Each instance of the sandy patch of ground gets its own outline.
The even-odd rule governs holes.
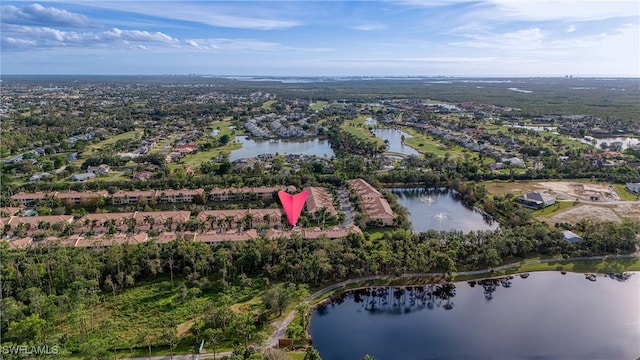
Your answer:
[[[574,224],[583,219],[589,219],[595,222],[602,222],[606,221],[621,222],[621,220],[616,213],[609,207],[584,204],[579,204],[559,213],[557,213],[548,218],[544,218],[540,219],[551,225],[558,223],[569,223]]]
[[[597,196],[599,200],[608,201],[614,201],[619,199],[613,188],[610,184],[594,183],[568,182],[540,182],[536,184],[549,192],[555,193],[559,198],[568,198],[584,200],[590,200],[592,196]]]
[[[556,195],[559,199],[572,200],[578,199],[583,200],[591,200],[591,196],[598,196],[600,201],[613,201],[618,200],[617,195],[610,184],[602,183],[567,181],[536,182],[530,181],[524,181],[522,182],[497,182],[487,184],[487,188],[490,193],[504,195],[502,194],[510,193],[518,196],[530,191],[539,191],[551,195]]]
[[[617,213],[620,218],[626,218],[634,220],[640,219],[640,201],[633,203],[628,203],[616,205],[612,209]]]
[[[548,216],[539,216],[538,219],[552,225],[563,222],[575,224],[582,219],[590,219],[596,222],[609,221],[620,222],[624,219],[640,219],[640,201],[626,201],[619,203],[617,195],[611,185],[604,183],[569,181],[553,181],[547,182],[528,181],[514,182],[495,182],[485,184],[489,193],[503,195],[509,193],[519,196],[529,191],[539,191],[543,193],[556,196],[558,200],[581,200],[576,205]],[[591,196],[598,196],[598,201],[592,201]]]

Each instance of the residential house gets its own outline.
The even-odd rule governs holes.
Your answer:
[[[72,215],[51,215],[49,216],[12,216],[8,218],[0,218],[0,227],[3,229],[7,228],[6,235],[9,236],[19,236],[22,234],[16,234],[17,231],[23,232],[29,237],[37,232],[41,232],[52,227],[51,226],[58,223],[65,224],[72,224],[74,219]]]
[[[214,188],[209,193],[209,199],[212,201],[234,201],[247,199],[264,200],[268,200],[273,199],[278,191],[294,192],[297,189],[293,186],[274,186],[270,187],[264,186],[259,187],[226,188]]]
[[[138,172],[133,175],[133,179],[146,181],[153,177],[154,173],[149,171],[140,171],[142,172]]]
[[[194,240],[196,242],[211,243],[215,243],[235,241],[242,241],[253,240],[258,238],[258,232],[254,229],[250,229],[245,231],[240,232],[234,231],[225,232],[221,233],[217,232],[209,232],[196,234]]]
[[[638,194],[640,194],[640,182],[636,182],[638,183],[626,183],[626,188],[631,192]]]
[[[327,213],[333,215],[338,214],[333,204],[333,197],[329,194],[325,188],[319,187],[309,187],[304,190],[308,190],[308,196],[305,204],[307,210],[310,214],[314,214],[322,209],[325,209]]]
[[[352,179],[347,181],[350,186],[356,193],[360,199],[364,212],[367,218],[367,222],[377,222],[386,226],[390,226],[394,224],[395,216],[390,206],[387,201],[379,191],[362,179]]]
[[[98,166],[89,166],[87,169],[87,173],[91,173],[101,175],[105,175],[109,173],[110,169],[109,165],[105,164],[102,164]]]
[[[562,230],[563,239],[568,242],[571,243],[573,243],[584,240],[583,239],[583,238],[573,232],[569,230],[564,230],[563,232]]]
[[[86,192],[78,192],[74,191],[64,192],[59,192],[54,195],[63,201],[63,202],[74,205],[78,205],[87,203],[97,201],[102,198],[104,199],[109,195],[108,192],[103,190],[104,191]]]
[[[197,220],[205,223],[206,228],[210,230],[219,229],[223,229],[228,230],[243,227],[247,227],[252,228],[259,224],[265,225],[271,227],[277,226],[282,224],[283,212],[281,209],[269,208],[267,209],[244,209],[222,210],[213,210],[201,211],[197,216]]]
[[[97,176],[93,173],[82,173],[78,174],[74,174],[71,176],[71,180],[76,181],[85,181],[92,178],[94,178]]]
[[[134,204],[145,203],[143,204],[153,203],[156,201],[158,194],[159,190],[144,190],[124,191],[120,190],[113,194],[111,198],[112,204],[116,205],[129,204]]]
[[[35,201],[44,199],[48,195],[42,192],[28,193],[23,192],[18,193],[13,195],[12,194],[11,199],[16,202],[20,205],[24,207],[28,207],[34,204]]]
[[[204,200],[205,194],[205,190],[201,188],[197,189],[165,190],[160,190],[157,196],[159,203],[192,203],[198,196],[200,200]]]
[[[539,209],[547,207],[555,203],[557,198],[553,195],[546,194],[536,191],[531,191],[517,198],[518,202],[527,207],[534,209]]]

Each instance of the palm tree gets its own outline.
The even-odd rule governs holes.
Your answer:
[[[225,221],[227,224],[227,229],[231,229],[231,227],[234,221],[234,217],[229,215],[225,217]]]
[[[206,217],[206,221],[209,225],[209,230],[213,230],[216,219],[214,215],[212,214],[208,214]]]
[[[171,232],[172,230],[173,220],[174,219],[170,217],[166,219],[164,223],[165,229],[165,231]]]
[[[254,216],[255,215],[249,212],[244,216],[243,220],[245,223],[247,228],[252,228]]]
[[[127,232],[129,233],[133,233],[135,230],[136,223],[136,219],[132,217],[125,219],[125,223],[127,226]]]
[[[216,224],[219,229],[223,229],[224,227],[225,222],[225,218],[221,216],[222,217],[217,218],[216,223]]]
[[[144,222],[149,225],[149,230],[152,230],[155,223],[155,219],[154,217],[150,215],[146,215],[144,218]]]

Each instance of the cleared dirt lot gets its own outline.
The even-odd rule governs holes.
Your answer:
[[[624,218],[635,219],[640,219],[640,201],[627,201],[618,203],[617,196],[609,184],[591,182],[559,181],[545,182],[532,181],[528,182],[497,182],[485,184],[490,193],[503,195],[509,193],[519,196],[529,191],[537,191],[556,196],[558,201],[569,200],[577,200],[581,203],[553,214],[545,216],[538,216],[537,218],[551,225],[562,222],[575,223],[582,219],[590,219],[594,221],[608,221],[621,222]],[[592,196],[598,197],[597,201],[592,201]]]
[[[608,221],[619,222],[623,221],[612,208],[614,206],[601,206],[585,204],[579,204],[570,208],[558,213],[556,213],[549,217],[538,217],[538,219],[552,225],[556,223],[570,223],[574,224],[582,219],[589,219],[595,222]]]
[[[527,181],[525,182],[495,182],[487,184],[487,188],[491,194],[504,194],[511,193],[515,195],[520,195],[529,191],[538,191],[556,196],[560,199],[568,199],[591,200],[591,196],[598,196],[601,201],[608,201],[617,200],[617,196],[613,194],[611,184],[590,182],[562,181],[539,182],[535,181]]]

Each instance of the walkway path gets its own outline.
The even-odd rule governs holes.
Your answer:
[[[502,265],[494,268],[480,270],[455,272],[450,275],[460,276],[464,276],[488,274],[494,271],[500,271],[525,265],[545,263],[578,261],[612,259],[619,259],[639,257],[640,252],[630,254],[583,257],[576,257],[564,259],[558,259],[554,258],[531,260]],[[441,272],[433,273],[407,273],[399,276],[393,275],[374,275],[350,279],[330,285],[311,294],[305,301],[310,302],[332,291],[350,285],[370,281],[384,279],[404,278],[427,277],[443,277],[445,274]],[[275,329],[269,337],[264,348],[272,348],[276,346],[279,338],[284,337],[287,328],[295,316],[297,310],[291,310],[284,319],[277,321],[272,324]],[[174,360],[187,360],[196,359],[193,355],[174,355]],[[150,360],[165,360],[170,359],[170,356],[153,356]],[[199,359],[213,359],[213,354],[199,354]],[[217,353],[218,358],[224,356],[231,355],[231,352]],[[149,359],[148,357],[132,358],[131,360],[142,360]]]

